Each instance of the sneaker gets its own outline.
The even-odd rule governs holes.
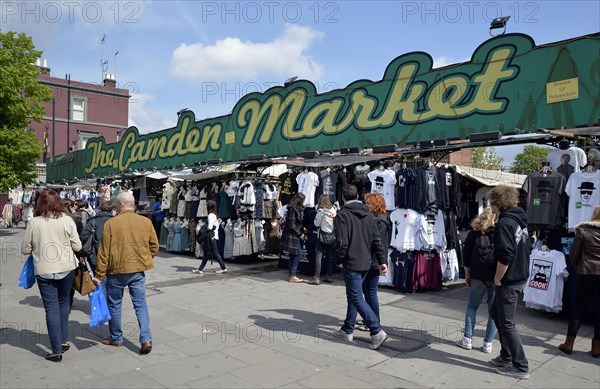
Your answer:
[[[482,350],[484,353],[488,353],[488,354],[492,352],[492,342],[485,342],[484,340]]]
[[[522,371],[512,366],[507,366],[509,367],[500,368],[496,368],[496,372],[501,375],[507,376],[519,379],[528,379],[529,377],[529,373],[527,372]]]
[[[337,330],[333,331],[332,335],[336,338],[351,342],[353,341],[353,334],[346,333],[346,332],[340,329],[341,330]]]
[[[227,272],[227,268],[225,269],[221,269],[216,271],[216,274],[223,274]]]
[[[295,283],[300,283],[304,282],[304,280],[295,276],[292,276],[288,278],[288,282]]]
[[[388,339],[388,336],[383,329],[380,332],[376,334],[371,336],[372,340],[372,342],[369,346],[371,349],[376,350]]]
[[[467,350],[471,350],[472,348],[472,339],[465,337],[463,337],[456,341],[456,344],[457,346]]]
[[[192,273],[199,274],[203,274],[203,271],[198,269],[194,269],[193,271],[192,269]]]
[[[511,366],[512,366],[512,362],[507,360],[503,359],[501,355],[500,355],[495,358],[491,359],[490,362],[492,365],[501,368],[507,368]]]

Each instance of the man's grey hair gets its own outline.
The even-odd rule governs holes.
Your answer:
[[[125,207],[130,208],[135,208],[135,199],[132,193],[131,193],[127,191],[122,191],[118,194],[117,199],[117,201],[121,202]]]

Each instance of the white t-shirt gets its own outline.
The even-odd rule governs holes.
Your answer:
[[[386,210],[391,211],[395,209],[395,200],[394,191],[397,181],[394,170],[389,169],[383,170],[375,170],[368,173],[368,177],[371,183],[371,192],[381,194],[384,198],[386,205]]]
[[[590,221],[592,216],[593,210],[597,205],[600,205],[600,169],[592,173],[581,171],[571,174],[566,186],[565,191],[569,196],[568,217],[568,229],[574,229],[580,222]]]
[[[488,197],[487,196],[489,192],[492,188],[490,187],[483,187],[477,190],[476,194],[475,199],[478,205],[478,214],[482,214],[483,213],[485,208],[490,206]]]
[[[220,222],[217,217],[214,213],[209,213],[207,222],[208,224],[208,229],[210,232],[214,228],[215,228],[213,238],[214,240],[218,240],[219,238],[218,230],[220,225]]]
[[[390,255],[390,253],[393,251],[389,248],[387,254],[386,252],[387,263],[387,267],[388,271],[387,271],[386,275],[381,275],[379,276],[378,285],[393,286],[394,268]]]
[[[574,172],[580,171],[580,166],[585,166],[587,163],[587,157],[584,151],[580,148],[575,147],[571,147],[565,150],[557,149],[550,151],[547,157],[547,161],[549,162],[552,169],[556,171],[561,164],[561,158],[563,154],[567,154],[570,158],[569,163],[574,169]]]
[[[409,209],[397,209],[390,214],[390,219],[392,224],[391,239],[390,246],[396,248],[398,251],[403,252],[415,250],[415,238],[418,227],[417,222],[419,214],[413,210]]]
[[[559,312],[562,308],[562,304],[564,281],[568,276],[565,256],[562,252],[554,250],[548,251],[533,250],[530,259],[530,275],[528,280],[524,289],[524,299],[527,307],[539,309],[543,309],[550,312]]]
[[[303,172],[297,175],[296,180],[298,184],[298,192],[303,194],[306,196],[305,205],[307,207],[315,207],[315,195],[316,189],[319,185],[319,176],[313,172]]]

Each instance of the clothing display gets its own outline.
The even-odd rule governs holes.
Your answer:
[[[287,205],[292,198],[294,194],[298,193],[298,183],[296,178],[297,174],[290,170],[290,171],[284,173],[279,176],[280,190],[279,195],[279,199],[283,205]]]
[[[581,171],[572,174],[569,179],[566,185],[565,192],[569,196],[568,209],[568,229],[574,229],[579,223],[591,220],[593,209],[600,204],[600,169],[593,172]]]
[[[528,175],[523,185],[522,189],[527,194],[526,211],[529,224],[551,227],[558,227],[562,225],[565,214],[563,205],[564,201],[563,195],[566,182],[565,177],[560,174],[549,171],[547,172],[535,172]]]
[[[553,149],[548,153],[547,160],[550,164],[553,170],[566,176],[567,180],[571,173],[580,171],[580,167],[587,165],[587,157],[585,152],[581,148],[575,147],[570,147],[566,149]]]
[[[305,207],[314,207],[316,202],[315,198],[316,190],[320,183],[319,177],[316,173],[308,171],[304,171],[296,176],[296,180],[298,185],[298,193],[302,193],[306,196],[305,203]]]
[[[387,169],[379,169],[370,171],[367,175],[371,183],[371,193],[378,193],[383,196],[386,204],[386,210],[391,211],[395,210],[395,202],[394,187],[397,181],[395,172],[389,168]]]
[[[562,252],[555,250],[546,251],[540,250],[533,250],[530,257],[530,275],[525,286],[523,299],[528,307],[536,309],[542,309],[549,312],[558,312],[562,310],[564,282],[568,276],[567,265],[565,260],[565,256]]]

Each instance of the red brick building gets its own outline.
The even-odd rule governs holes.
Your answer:
[[[84,149],[87,140],[102,135],[108,143],[116,142],[119,130],[128,127],[128,107],[130,95],[128,90],[117,88],[113,76],[107,74],[103,84],[97,84],[75,81],[51,76],[49,67],[40,66],[41,74],[37,77],[41,84],[50,87],[53,93],[53,100],[44,103],[46,108],[42,123],[33,122],[29,125],[36,133],[46,151],[39,162],[45,162],[46,158],[63,154],[69,151]]]

